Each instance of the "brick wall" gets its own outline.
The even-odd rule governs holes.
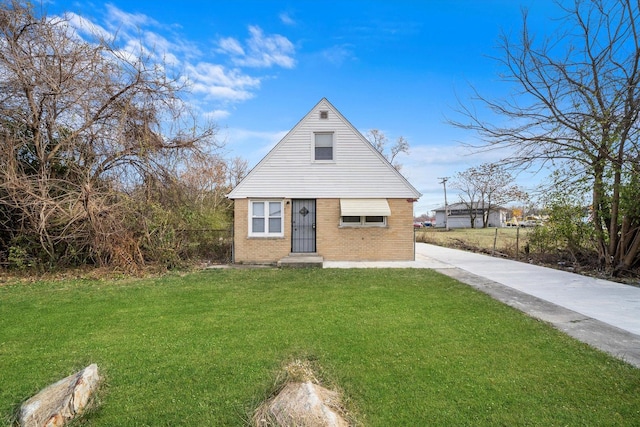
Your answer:
[[[317,199],[317,251],[325,260],[346,261],[379,261],[414,260],[413,204],[405,199],[387,199],[391,210],[391,216],[387,218],[387,227],[340,227],[340,206],[339,199]]]
[[[390,260],[414,260],[413,204],[405,199],[388,199],[391,215],[387,220],[387,227],[340,227],[340,206],[339,199],[317,199],[316,236],[318,254],[329,260],[369,261]],[[234,203],[235,263],[274,263],[289,254],[291,246],[291,204],[284,202],[284,238],[248,238],[248,199],[237,199]]]
[[[284,202],[284,237],[278,238],[264,238],[248,237],[248,212],[249,200],[245,199],[236,199],[234,202],[234,261],[237,263],[251,263],[266,264],[275,263],[282,258],[289,255],[291,247],[291,205]]]

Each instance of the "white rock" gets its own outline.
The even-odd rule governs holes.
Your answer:
[[[98,386],[100,380],[97,365],[93,364],[80,371],[45,388],[22,404],[18,420],[20,427],[58,427],[63,426],[78,415],[82,413]]]
[[[290,382],[271,400],[267,402],[259,411],[260,416],[254,419],[256,426],[272,426],[274,421],[280,426],[333,427],[349,427],[347,422],[340,413],[340,404],[338,394],[308,380],[307,382]]]

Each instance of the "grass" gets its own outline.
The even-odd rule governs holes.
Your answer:
[[[416,231],[416,241],[423,242],[448,247],[468,249],[472,248],[486,252],[492,252],[495,240],[495,250],[510,256],[515,256],[518,251],[523,256],[525,246],[528,240],[528,232],[532,229],[528,228],[507,227],[503,228],[452,229],[448,230],[427,227]]]
[[[547,425],[640,425],[640,371],[591,348],[456,281],[428,270],[291,270],[261,269],[257,270],[216,270],[151,279],[110,281],[74,280],[0,286],[0,416],[8,423],[16,405],[45,386],[95,361],[106,377],[98,409],[87,416],[80,425],[100,426],[189,425],[241,426],[247,423],[252,411],[270,392],[285,362],[295,359],[307,360],[322,368],[322,380],[341,389],[348,410],[362,426],[414,425]]]

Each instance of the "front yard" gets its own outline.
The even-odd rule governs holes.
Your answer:
[[[640,371],[572,339],[555,330],[452,279],[428,270],[307,270],[250,269],[244,270],[210,270],[182,276],[176,274],[154,279],[77,280],[0,285],[0,419],[9,424],[16,405],[45,386],[95,361],[106,377],[99,397],[100,405],[80,425],[102,426],[177,425],[246,425],[254,408],[271,392],[281,366],[295,358],[306,359],[318,366],[324,383],[340,389],[348,410],[359,425],[374,426],[407,425],[638,425],[640,421]]]

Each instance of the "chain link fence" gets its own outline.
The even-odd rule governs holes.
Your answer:
[[[198,259],[214,263],[231,263],[232,259],[233,237],[233,231],[230,227],[229,229],[188,229],[178,230],[178,234],[180,238],[180,257],[184,259]]]

